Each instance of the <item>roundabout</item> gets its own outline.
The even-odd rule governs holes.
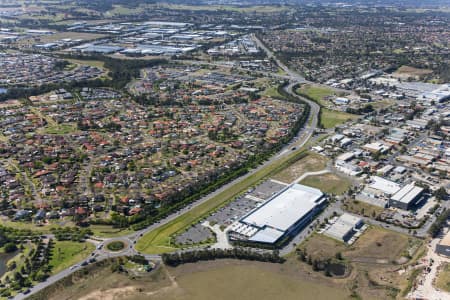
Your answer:
[[[111,252],[120,252],[124,250],[127,246],[127,245],[124,241],[118,240],[113,240],[115,241],[108,242],[105,246],[105,250],[107,250]]]

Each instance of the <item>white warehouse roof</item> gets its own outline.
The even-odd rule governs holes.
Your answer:
[[[339,217],[337,221],[333,224],[325,231],[325,235],[329,236],[336,239],[341,240],[343,241],[345,237],[359,225],[362,223],[362,219],[358,217],[345,213]]]
[[[319,204],[323,194],[320,190],[302,185],[298,184],[294,184],[272,198],[259,207],[254,210],[242,219],[241,222],[263,229],[265,226],[273,228],[283,232],[287,230],[311,211],[315,207]]]
[[[414,182],[411,183],[405,186],[392,196],[391,199],[392,200],[408,204],[409,203],[415,199],[423,190],[423,188],[416,186]]]
[[[383,192],[390,195],[394,194],[400,190],[400,185],[396,183],[378,176],[372,176],[371,178],[372,182],[370,185],[371,188],[382,191]]]

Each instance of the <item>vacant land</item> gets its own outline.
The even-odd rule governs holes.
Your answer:
[[[52,268],[52,273],[55,274],[79,262],[88,257],[95,248],[94,244],[87,243],[83,243],[67,241],[57,241],[52,249],[52,253],[51,258],[49,264]]]
[[[355,243],[352,247],[351,251],[345,253],[344,256],[348,257],[351,259],[360,261],[366,259],[367,261],[372,260],[376,260],[378,263],[382,261],[388,263],[401,258],[407,250],[409,243],[408,239],[414,239],[404,235],[377,227],[372,227],[363,234]]]
[[[415,79],[419,79],[426,75],[431,74],[433,71],[429,69],[421,69],[404,65],[405,66],[402,66],[393,73],[392,75],[397,78],[404,79],[414,78]]]
[[[325,169],[328,160],[325,156],[311,152],[305,157],[299,160],[285,169],[278,173],[274,176],[272,178],[286,183],[290,183],[298,178],[304,174],[308,172],[312,172],[319,171]]]
[[[297,95],[298,94],[303,95],[315,101],[322,106],[326,106],[332,104],[332,102],[326,99],[327,97],[334,96],[341,96],[346,94],[342,92],[339,92],[329,87],[323,86],[321,86],[306,84],[301,86],[296,90]]]
[[[314,257],[323,259],[335,257],[336,253],[341,252],[343,256],[350,261],[373,263],[383,263],[388,264],[402,257],[407,251],[410,244],[409,239],[416,240],[405,235],[390,231],[377,227],[370,227],[353,245],[349,246],[341,242],[320,234],[315,234],[310,237],[299,247],[305,250]]]
[[[406,263],[408,260],[404,257],[410,253],[411,257],[417,258],[422,241],[405,235],[390,231],[377,227],[370,227],[354,244],[350,246],[320,234],[314,234],[311,236],[298,247],[314,259],[326,260],[329,259],[334,259],[339,252],[347,264],[351,267],[352,271],[348,278],[352,284],[348,284],[354,295],[359,295],[362,299],[395,299],[399,293],[408,289],[409,277],[414,274],[411,270],[400,275],[398,272],[399,268],[398,262]]]
[[[78,129],[76,124],[64,123],[66,124],[49,125],[45,127],[41,128],[43,129],[38,131],[41,133],[44,134],[59,134],[57,135],[63,134],[67,134],[76,132]]]
[[[436,287],[444,291],[449,292],[450,292],[450,264],[446,263],[441,266],[441,270],[439,272],[435,283]]]
[[[332,173],[328,173],[328,174],[309,176],[300,182],[301,184],[317,188],[326,193],[340,195],[346,192],[350,188],[351,184],[349,180],[345,178]]]
[[[178,283],[186,292],[185,299],[190,299],[207,300],[212,298],[217,299],[290,299],[348,299],[349,293],[344,289],[339,289],[322,285],[304,280],[300,281],[293,277],[285,275],[278,271],[267,270],[257,265],[230,265],[202,272],[196,272],[189,275],[182,276],[178,278]],[[165,299],[176,299],[169,293]]]
[[[276,99],[282,99],[284,98],[278,91],[278,89],[275,85],[264,90],[265,91],[261,94],[264,96],[270,97]]]
[[[334,110],[326,108],[334,105],[329,98],[333,96],[344,96],[345,94],[329,87],[306,84],[299,87],[296,91],[297,94],[305,96],[313,100],[322,106],[320,114],[320,124],[324,129],[332,128],[349,120],[355,119],[359,116],[343,112]]]
[[[366,203],[361,201],[355,200],[349,200],[345,202],[344,203],[344,207],[347,211],[363,215],[367,217],[371,217],[374,218],[383,212],[384,210],[383,208]]]
[[[41,299],[55,300],[66,299],[100,299],[104,300],[123,299],[139,299],[132,296],[140,296],[149,299],[150,295],[155,291],[164,290],[164,288],[170,287],[170,282],[167,272],[163,269],[159,269],[148,274],[144,277],[137,277],[129,276],[125,273],[111,272],[111,263],[105,261],[104,263],[88,266],[82,271],[77,272],[71,276],[64,279],[35,295],[30,298],[34,300]]]
[[[353,120],[358,118],[358,116],[353,114],[345,113],[347,112],[336,111],[325,108],[321,108],[320,117],[320,124],[323,128],[327,129],[329,128],[333,128],[338,125],[342,124],[350,120]]]
[[[168,300],[239,299],[253,300],[276,299],[300,299],[324,300],[333,298],[337,300],[350,299],[350,294],[345,285],[335,283],[325,277],[322,283],[315,275],[310,276],[302,269],[298,261],[292,259],[289,264],[282,265],[234,260],[226,260],[203,262],[183,265],[176,268],[161,268],[143,276],[134,277],[121,273],[111,273],[109,266],[90,268],[87,275],[73,278],[57,284],[40,296],[50,300],[57,299],[101,299],[116,300],[125,299],[129,300],[160,299]]]

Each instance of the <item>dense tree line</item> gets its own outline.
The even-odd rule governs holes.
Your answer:
[[[67,227],[59,227],[55,228],[51,228],[51,232],[54,234],[55,238],[59,241],[76,241],[81,242],[83,241],[91,235],[93,234],[91,230],[89,228]]]
[[[434,238],[438,235],[441,229],[446,223],[450,215],[450,210],[448,209],[442,213],[442,214],[437,217],[435,222],[433,223],[429,229],[428,233]]]
[[[250,249],[238,248],[234,248],[230,249],[204,249],[184,252],[166,253],[162,254],[162,259],[165,264],[171,266],[175,266],[186,263],[190,263],[200,261],[220,259],[228,258],[237,259],[253,260],[257,261],[277,263],[282,263],[286,260],[279,255],[278,251],[267,252],[261,253]]]

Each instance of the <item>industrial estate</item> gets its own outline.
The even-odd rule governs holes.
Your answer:
[[[450,104],[450,4],[447,0],[429,1],[304,1],[245,1],[241,3],[225,1],[72,1],[14,1],[0,2],[0,299],[397,299],[450,299]]]

